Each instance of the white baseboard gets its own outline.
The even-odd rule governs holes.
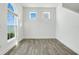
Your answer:
[[[69,44],[66,42],[65,41],[62,41],[62,39],[60,39],[59,37],[56,37],[57,40],[58,40],[70,49],[76,53],[79,54],[79,49],[78,49],[75,47],[74,49],[73,47],[70,46]],[[63,39],[64,40],[64,39]]]

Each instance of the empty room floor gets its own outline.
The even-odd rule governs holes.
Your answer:
[[[6,55],[75,55],[77,54],[70,49],[64,45],[56,39],[25,39],[21,41],[18,45],[13,48],[8,52],[7,51]]]

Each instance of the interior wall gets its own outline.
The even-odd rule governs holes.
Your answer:
[[[23,11],[24,11],[24,19],[23,24],[24,22],[23,27],[23,34],[24,38],[55,38],[55,35],[56,31],[54,30],[56,30],[55,26],[56,28],[55,17],[55,11],[56,9],[52,7],[44,7],[46,8],[42,7],[25,7]],[[32,11],[36,11],[38,15],[37,14],[37,18],[36,21],[30,21],[29,16],[29,12]],[[41,13],[43,12],[47,12],[45,11],[50,12],[50,19],[46,19],[42,18],[45,16]]]
[[[0,55],[2,51],[1,49],[4,45],[5,47],[5,44],[7,44],[6,40],[7,42],[6,37],[7,39],[6,34],[6,15],[3,15],[7,13],[6,9],[6,5],[5,7],[6,4],[0,4]],[[4,8],[3,9],[3,7],[4,7]]]
[[[16,42],[21,40],[22,38],[22,25],[21,27],[19,23],[18,30],[19,28],[18,33],[19,34],[18,37],[20,38],[16,39],[15,38],[10,40],[9,42],[7,39],[7,4],[6,3],[2,4],[4,3],[0,4],[0,29],[1,27],[0,32],[0,39],[1,37],[0,42],[0,53],[1,55],[6,53],[8,51],[15,45],[16,45]],[[23,21],[22,20],[22,6],[18,4],[12,4],[14,8],[15,12],[19,17],[19,22]]]
[[[57,14],[56,27],[56,38],[62,42],[64,44],[74,51],[79,54],[79,45],[78,47],[79,43],[79,14],[74,12],[71,10],[65,8],[61,6],[60,5],[57,9],[57,13],[55,14]]]
[[[63,3],[63,7],[67,8],[75,12],[79,13],[79,6],[78,8],[79,4],[79,3]]]

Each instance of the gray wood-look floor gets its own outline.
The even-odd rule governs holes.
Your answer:
[[[17,46],[12,49],[10,49],[12,50],[5,54],[10,55],[76,55],[76,53],[71,50],[67,47],[65,46],[60,42],[56,39],[25,39],[21,41],[18,46]]]

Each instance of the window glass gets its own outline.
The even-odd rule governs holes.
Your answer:
[[[7,13],[7,22],[8,23],[7,26],[8,26],[8,33],[7,33],[8,40],[14,37],[15,37],[15,31],[14,32],[15,20],[14,20],[14,14],[13,13],[14,13],[14,10],[12,6],[10,3],[8,4],[8,10],[10,10],[10,11],[8,11],[8,13]],[[11,12],[10,12],[11,11]]]
[[[33,11],[29,12],[29,18],[32,22],[33,21],[37,19],[37,12]]]
[[[50,19],[50,12],[43,12],[44,16],[46,19]]]

